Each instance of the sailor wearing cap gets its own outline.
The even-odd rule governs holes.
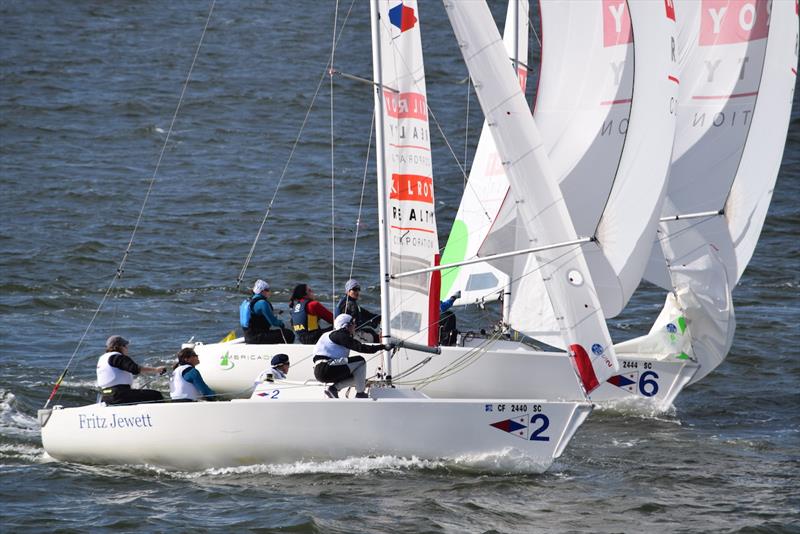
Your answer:
[[[259,279],[254,284],[252,297],[244,301],[240,307],[240,323],[244,330],[245,344],[263,344],[292,343],[294,339],[294,333],[285,326],[284,322],[278,319],[275,315],[273,306],[269,299],[271,292],[270,286],[266,281]]]
[[[350,314],[342,314],[334,319],[334,330],[323,334],[314,347],[314,376],[321,382],[334,382],[326,390],[326,396],[337,399],[339,389],[351,386],[356,386],[356,398],[367,398],[366,390],[366,362],[362,356],[349,356],[350,350],[371,354],[383,350],[390,350],[391,346],[378,343],[362,343],[353,338],[355,331],[355,322]]]
[[[166,367],[154,367],[140,366],[128,356],[129,341],[121,336],[112,334],[106,341],[106,352],[99,358],[96,369],[98,387],[100,388],[102,396],[101,400],[107,404],[121,404],[156,401],[163,400],[163,396],[159,391],[147,389],[132,389],[133,377],[141,373],[162,374],[166,373]]]
[[[374,343],[380,339],[376,330],[379,328],[381,319],[380,315],[375,314],[361,307],[358,303],[358,299],[361,293],[361,284],[355,279],[349,279],[345,285],[345,294],[338,302],[336,308],[336,315],[347,314],[354,318],[356,325],[356,329],[360,332],[367,333]]]
[[[287,354],[280,353],[272,357],[271,362],[271,367],[262,372],[258,377],[255,384],[266,381],[272,381],[276,379],[280,380],[285,379],[290,367],[289,358]]]

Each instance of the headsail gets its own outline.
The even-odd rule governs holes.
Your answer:
[[[630,3],[619,0],[604,0],[602,4],[582,2],[541,2],[544,41],[542,68],[534,115],[556,172],[578,235],[598,238],[584,250],[604,313],[611,317],[620,312],[638,285],[647,262],[666,185],[675,119],[678,80],[674,58],[674,11],[660,2]],[[511,322],[515,328],[552,345],[561,346],[551,311],[540,297],[536,275],[528,276],[522,294],[512,292]],[[532,273],[536,267],[532,259],[523,272]]]
[[[674,3],[682,26],[677,48],[682,72],[679,121],[673,152],[671,174],[663,215],[675,219],[661,223],[659,247],[654,247],[646,278],[674,291],[667,299],[661,317],[686,315],[693,355],[702,364],[692,381],[699,380],[722,362],[731,346],[735,325],[731,293],[752,255],[762,227],[777,176],[787,132],[796,77],[798,31],[796,3],[759,1],[717,2],[706,0],[702,2],[680,1]],[[650,335],[655,335],[660,327],[658,320]]]
[[[379,0],[380,47],[380,61],[375,64],[375,80],[382,79],[383,108],[375,111],[383,115],[383,145],[385,173],[386,216],[389,228],[386,243],[388,251],[388,273],[398,273],[431,267],[439,247],[434,209],[434,194],[426,90],[420,32],[419,10],[416,1]],[[427,343],[430,274],[422,274],[391,281],[389,288],[389,317],[383,317],[384,325],[388,319],[392,336],[420,343]],[[381,66],[381,77],[377,72],[379,62]]]
[[[442,264],[454,263],[477,256],[480,248],[496,221],[498,213],[508,191],[508,181],[488,126],[484,121],[467,184],[442,257]],[[441,298],[446,298],[456,290],[462,291],[461,303],[498,299],[509,282],[509,274],[487,263],[478,263],[442,271]],[[512,67],[516,62],[519,82],[524,94],[527,81],[528,31],[529,5],[527,0],[509,0],[503,42]]]
[[[506,51],[485,2],[446,2],[445,6],[471,76],[475,82],[476,91],[510,184],[509,193],[531,245],[555,244],[575,240],[576,234],[537,129],[513,71],[509,69]],[[545,283],[551,303],[585,389],[589,392],[614,373],[618,366],[602,312],[580,246],[567,249],[549,250],[536,254],[536,259],[543,267]]]

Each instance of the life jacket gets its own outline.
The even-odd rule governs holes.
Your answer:
[[[184,379],[183,374],[186,370],[193,367],[193,366],[186,364],[177,367],[173,372],[170,378],[170,397],[173,399],[188,399],[195,400],[199,399],[201,395],[197,388],[191,383]]]
[[[312,332],[319,329],[319,317],[309,312],[307,308],[310,301],[304,298],[295,303],[291,310],[291,316],[294,332]]]
[[[132,385],[133,381],[133,374],[118,368],[114,367],[109,364],[109,357],[122,354],[118,352],[108,352],[100,356],[96,369],[97,377],[97,384],[99,388],[106,388],[118,385]]]
[[[269,330],[270,325],[265,318],[259,315],[254,315],[254,305],[260,300],[265,300],[264,296],[259,294],[247,299],[243,300],[239,307],[240,315],[240,325],[243,329],[254,328],[261,326],[263,330]],[[257,323],[264,323],[265,325],[260,325]]]
[[[337,344],[330,340],[330,334],[337,331],[336,330],[323,334],[317,342],[314,348],[315,361],[317,356],[325,357],[327,359],[336,359],[348,357],[350,352],[350,349],[341,345]]]

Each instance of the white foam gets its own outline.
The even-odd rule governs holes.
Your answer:
[[[45,461],[49,458],[41,447],[25,444],[2,444],[0,447],[0,460],[21,460],[32,463],[39,463]]]
[[[550,459],[532,459],[516,450],[508,448],[498,452],[473,455],[465,455],[449,459],[428,460],[415,457],[378,456],[362,457],[355,457],[339,460],[317,461],[300,461],[282,464],[260,464],[223,468],[212,468],[196,472],[174,471],[154,466],[142,466],[146,469],[165,476],[181,479],[194,479],[208,477],[218,477],[268,474],[274,476],[286,476],[316,474],[334,474],[357,475],[377,471],[433,470],[445,468],[470,469],[484,472],[521,473],[541,473],[549,467]]]
[[[0,430],[3,435],[27,438],[35,437],[38,438],[39,432],[39,426],[38,421],[35,417],[29,416],[19,411],[16,406],[17,404],[16,396],[9,391],[0,389]]]
[[[676,410],[673,404],[664,409],[657,400],[651,399],[644,399],[637,397],[632,397],[608,401],[602,401],[596,404],[596,411],[601,412],[608,411],[623,415],[630,415],[648,418],[661,419],[663,416],[672,417],[676,416]]]

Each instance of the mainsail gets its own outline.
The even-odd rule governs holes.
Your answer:
[[[731,293],[751,257],[763,225],[777,175],[786,138],[796,78],[798,31],[797,3],[758,1],[677,1],[675,5],[681,26],[677,48],[681,70],[680,112],[672,158],[671,176],[660,229],[660,247],[654,247],[646,277],[672,291],[651,333],[651,338],[674,318],[686,316],[691,346],[684,349],[702,365],[692,380],[697,381],[715,368],[725,357],[732,343],[735,324]]]
[[[558,244],[576,240],[576,234],[534,121],[513,71],[508,68],[507,53],[485,2],[445,2],[446,9],[471,76],[475,83],[476,92],[510,183],[509,197],[517,211],[517,217],[523,224],[530,246]],[[536,259],[542,267],[543,279],[563,336],[574,359],[578,373],[586,390],[591,391],[615,372],[618,366],[606,325],[581,248],[574,246],[537,252]]]
[[[373,41],[373,55],[379,50],[380,57],[374,62],[374,77],[384,98],[376,98],[376,113],[382,115],[383,132],[378,164],[385,167],[385,191],[387,235],[385,245],[388,252],[388,265],[381,273],[402,273],[432,266],[439,247],[434,209],[434,194],[427,103],[418,6],[416,1],[402,2],[379,0],[379,46]],[[420,343],[428,342],[429,273],[393,280],[389,287],[389,314],[384,313],[385,334],[388,330],[395,337]]]

